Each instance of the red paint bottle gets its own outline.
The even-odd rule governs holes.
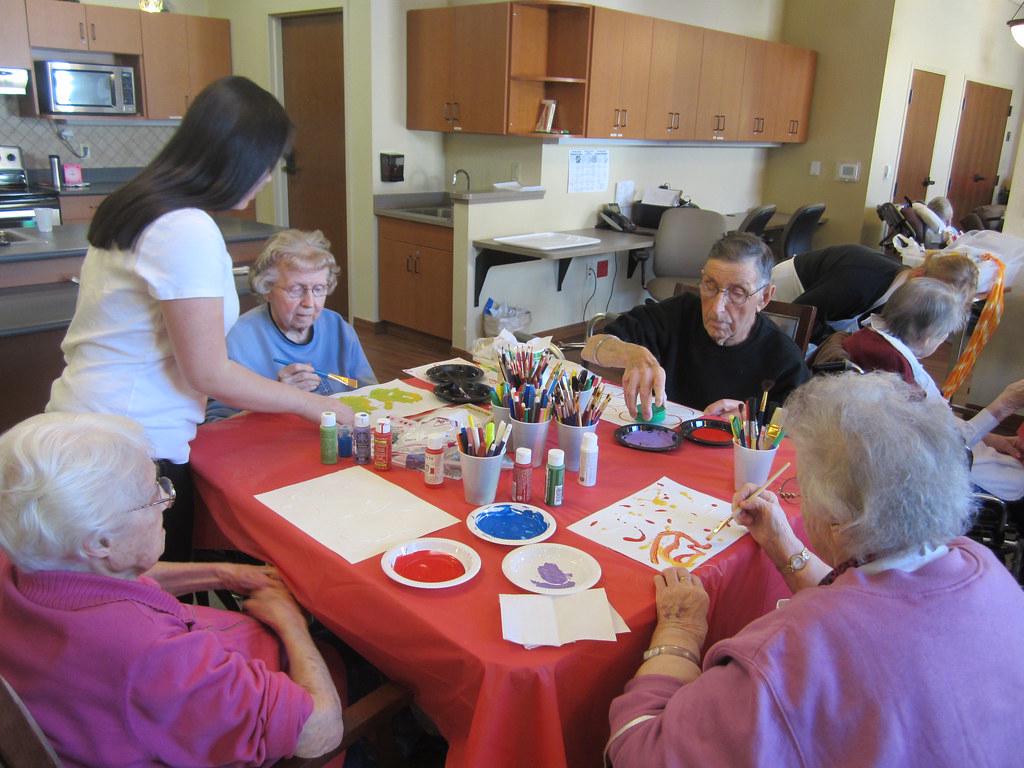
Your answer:
[[[373,437],[373,454],[374,468],[378,471],[389,471],[392,466],[392,445],[391,424],[389,418],[381,418],[377,422]]]
[[[532,453],[529,447],[520,447],[516,449],[512,478],[512,501],[522,503],[531,503],[532,495]]]

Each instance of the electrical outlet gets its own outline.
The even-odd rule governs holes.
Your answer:
[[[74,135],[73,129],[68,128],[61,128],[58,132],[58,137],[66,141],[71,139]]]
[[[607,277],[609,270],[608,264],[608,260],[601,260],[597,262],[596,272],[596,276],[599,278]]]
[[[597,278],[597,273],[592,265],[587,265],[586,272],[587,278],[593,277]]]
[[[90,157],[91,151],[91,146],[84,143],[80,145],[80,153],[81,159],[86,159]]]

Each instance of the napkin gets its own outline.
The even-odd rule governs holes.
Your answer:
[[[528,649],[542,645],[555,646],[586,639],[614,641],[616,634],[630,631],[623,619],[610,604],[602,587],[564,596],[552,597],[543,595],[499,594],[503,638],[523,645]]]

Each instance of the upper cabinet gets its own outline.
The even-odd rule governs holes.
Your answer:
[[[24,0],[0,0],[0,18],[4,22],[0,26],[0,67],[10,68],[31,69],[32,65]]]
[[[554,113],[550,133],[582,135],[585,129],[588,75],[590,60],[590,38],[591,8],[587,6],[538,5],[513,3],[511,13],[508,134],[537,135],[540,127],[546,133],[546,123],[541,123],[542,110],[549,104]]]
[[[653,18],[602,8],[594,8],[587,130],[587,137],[643,138],[646,124],[647,95],[650,73]]]
[[[510,6],[506,3],[485,4],[409,11],[407,15],[407,127],[411,129],[501,134],[506,132],[507,91],[509,50]]]
[[[816,68],[816,51],[780,44],[770,44],[776,49],[780,62],[778,116],[771,140],[775,141],[797,143],[807,141],[808,120]]]
[[[145,106],[146,116],[151,119],[181,118],[193,98],[210,82],[232,73],[230,22],[224,19],[172,14],[143,14],[142,23]]]
[[[36,47],[129,54],[142,54],[141,13],[135,10],[96,5],[85,5],[54,0],[26,0],[28,31],[31,46]]]
[[[746,48],[745,70],[742,90],[739,140],[744,141],[798,142],[806,141],[808,115],[815,71],[816,55],[814,51],[778,43],[749,39]]]
[[[704,30],[698,27],[657,19],[653,22],[653,40],[651,50],[645,139],[688,140],[694,139]]]
[[[739,119],[747,37],[706,29],[704,33],[699,80],[698,105],[694,138],[700,140],[717,140],[734,141],[739,139]]]

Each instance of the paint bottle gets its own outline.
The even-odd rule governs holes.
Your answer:
[[[338,437],[338,456],[344,458],[348,458],[352,456],[353,443],[352,430],[348,425],[340,425]]]
[[[320,434],[320,458],[322,464],[336,464],[338,460],[338,438],[336,420],[336,414],[331,411],[327,411],[321,413]]]
[[[390,471],[392,464],[392,453],[391,426],[390,419],[386,418],[381,418],[377,422],[373,435],[373,454],[374,468],[379,471]]]
[[[546,472],[545,503],[551,506],[561,506],[563,502],[564,480],[565,471],[564,462],[564,450],[554,448],[549,450]]]
[[[580,485],[589,487],[596,485],[598,464],[598,441],[596,433],[584,433],[580,453],[580,459],[578,481]]]
[[[424,483],[428,486],[436,487],[442,485],[444,481],[444,451],[445,439],[443,433],[433,433],[428,436],[424,462]]]
[[[515,461],[512,476],[512,501],[522,503],[531,503],[532,497],[532,450],[528,447],[518,447],[515,453]]]
[[[357,464],[369,464],[371,460],[371,432],[369,420],[369,414],[365,412],[359,412],[354,415],[354,443],[355,459]]]

